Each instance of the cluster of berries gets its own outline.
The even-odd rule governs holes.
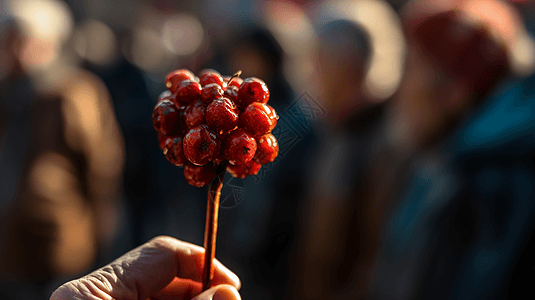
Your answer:
[[[158,131],[160,146],[167,160],[176,166],[184,166],[184,175],[190,185],[201,187],[207,184],[215,177],[217,168],[225,168],[233,177],[240,178],[258,173],[262,165],[272,162],[277,157],[279,149],[277,140],[271,133],[277,122],[278,116],[273,108],[267,104],[270,94],[266,85],[262,80],[253,77],[244,79],[238,78],[240,71],[231,77],[223,77],[217,71],[210,69],[202,70],[198,78],[188,69],[181,69],[169,73],[166,78],[166,87],[169,89],[160,95],[152,115],[154,128]]]

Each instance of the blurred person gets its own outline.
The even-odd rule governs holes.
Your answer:
[[[361,203],[353,200],[352,193],[361,187],[360,181],[371,144],[383,120],[389,97],[394,91],[399,81],[397,65],[402,66],[403,43],[396,17],[391,8],[382,1],[327,1],[313,12],[319,33],[315,77],[310,87],[311,95],[317,95],[317,102],[312,104],[306,96],[302,99],[317,107],[308,109],[322,109],[326,112],[324,118],[314,122],[306,117],[289,125],[298,128],[306,127],[303,137],[288,156],[284,157],[284,165],[275,167],[278,174],[273,182],[277,211],[270,220],[270,232],[261,256],[277,273],[273,272],[269,278],[275,287],[284,291],[287,297],[302,299],[321,299],[331,297],[348,284],[353,268],[344,257],[344,253],[359,251],[352,245],[358,245],[361,238],[353,233],[353,240],[346,241],[348,223]],[[375,29],[380,21],[387,34]],[[303,114],[294,109],[287,115]],[[284,273],[284,278],[274,276]],[[304,114],[316,113],[311,111]]]
[[[511,268],[510,252],[498,262],[480,266],[475,256],[478,248],[496,242],[495,247],[518,247],[519,240],[505,240],[486,230],[505,230],[506,219],[499,221],[488,215],[498,205],[504,201],[519,202],[523,196],[504,193],[498,194],[487,194],[477,182],[477,172],[489,170],[495,175],[513,171],[515,163],[527,164],[524,172],[529,172],[531,158],[522,154],[513,160],[500,158],[501,154],[490,148],[483,153],[454,147],[458,142],[453,134],[459,131],[475,111],[479,111],[491,92],[513,71],[519,70],[516,47],[521,43],[523,26],[519,17],[512,7],[500,1],[442,1],[431,5],[424,1],[411,1],[402,10],[402,19],[409,42],[405,77],[388,113],[382,136],[373,149],[369,167],[370,173],[363,196],[367,214],[363,222],[369,232],[365,254],[356,264],[360,272],[366,275],[360,291],[352,291],[372,298],[383,299],[503,297],[503,283],[509,275],[500,272]],[[516,123],[514,116],[502,113],[501,117]],[[520,152],[530,151],[530,145],[526,145]],[[501,273],[493,277],[489,273]]]
[[[354,205],[359,205],[352,196],[354,190],[361,187],[358,179],[366,174],[361,173],[368,154],[368,149],[382,120],[385,109],[388,102],[374,101],[367,97],[365,81],[372,57],[371,40],[369,33],[365,28],[353,21],[341,19],[327,23],[319,30],[318,70],[320,91],[320,103],[326,110],[326,117],[313,127],[316,135],[306,162],[311,165],[306,170],[302,187],[306,192],[302,196],[300,207],[302,214],[295,216],[299,221],[297,237],[294,241],[295,252],[289,296],[301,299],[321,299],[331,297],[333,292],[342,289],[349,279],[350,271],[343,255],[350,246],[345,239],[348,223],[354,215]],[[353,232],[353,243],[359,245],[359,236]]]
[[[202,286],[201,282],[204,248],[161,235],[130,251],[109,264],[82,277],[64,284],[54,291],[49,300],[58,300],[77,299],[81,300],[108,299],[173,299],[186,300],[193,299],[235,300],[242,299],[237,291],[241,285],[239,278],[218,261],[214,259],[213,287],[201,293]]]
[[[93,74],[77,67],[63,47],[70,34],[72,19],[67,6],[62,2],[54,0],[24,1],[8,1],[3,4],[12,24],[6,32],[8,38],[1,39],[4,59],[9,67],[0,82],[0,99],[2,132],[0,130],[0,175],[2,179],[0,235],[0,294],[9,299],[24,297],[41,299],[48,292],[53,281],[78,274],[93,266],[99,256],[108,255],[121,221],[119,194],[124,151],[122,137],[118,128],[107,90],[99,78]]]

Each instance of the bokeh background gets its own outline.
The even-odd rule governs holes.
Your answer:
[[[0,0],[0,295],[2,299],[45,299],[63,282],[81,276],[160,234],[202,245],[207,189],[188,186],[181,169],[170,164],[161,152],[150,115],[159,95],[165,88],[165,74],[181,67],[197,72],[210,67],[227,76],[241,69],[243,76],[263,78],[271,92],[270,103],[281,116],[274,132],[281,146],[279,157],[255,176],[240,180],[227,176],[227,185],[245,191],[243,198],[228,188],[225,192],[234,202],[221,207],[216,257],[241,277],[243,299],[480,299],[503,299],[527,292],[534,277],[535,155],[535,4],[531,1],[467,0],[414,1],[396,0],[254,1],[28,0]]]

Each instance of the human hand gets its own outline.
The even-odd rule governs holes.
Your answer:
[[[204,249],[198,246],[175,239],[171,237],[162,236],[154,239],[134,249],[107,265],[83,277],[66,283],[59,287],[52,295],[50,300],[69,300],[73,299],[82,300],[143,299],[159,300],[170,299],[191,299],[200,300],[204,299],[233,300],[240,300],[241,298],[237,290],[241,285],[239,278],[218,261],[214,259],[213,287],[201,293],[202,287],[201,280],[204,262]]]

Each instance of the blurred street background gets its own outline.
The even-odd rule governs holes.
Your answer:
[[[170,164],[160,150],[150,114],[164,88],[166,73],[184,67],[196,73],[210,67],[228,76],[242,69],[242,77],[261,77],[270,89],[270,102],[281,117],[274,133],[281,146],[279,158],[255,175],[242,180],[226,178],[245,193],[220,209],[216,257],[240,277],[242,299],[510,299],[529,292],[535,274],[535,174],[535,2],[488,0],[291,0],[173,1],[169,0],[0,0],[0,299],[47,299],[57,286],[101,266],[158,235],[167,235],[202,246],[203,242],[207,189],[188,186],[181,169]]]

